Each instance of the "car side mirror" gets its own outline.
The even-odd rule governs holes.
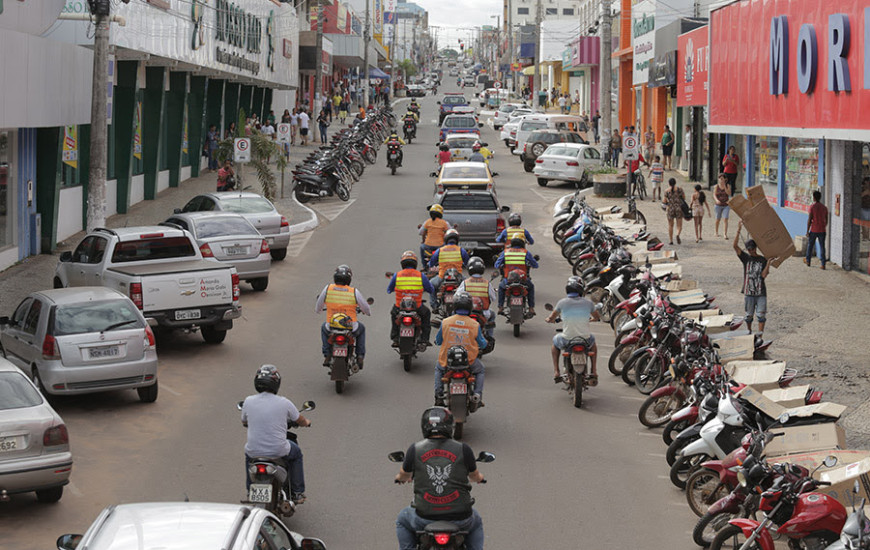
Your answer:
[[[495,460],[495,456],[493,453],[484,451],[480,453],[476,459],[477,462],[487,463],[491,463]]]
[[[7,316],[4,316],[0,317],[0,326],[10,325],[10,318]]]
[[[59,261],[64,263],[71,262],[72,260],[72,252],[68,251],[62,252],[59,258]]]
[[[489,144],[486,142],[484,142],[480,144],[483,145],[481,146],[488,147]]]
[[[174,214],[178,214],[182,213],[182,209],[178,208],[173,209],[173,211]]]
[[[499,174],[498,172],[492,172],[491,175],[492,177],[496,177],[500,175]]]
[[[396,451],[388,454],[388,458],[390,461],[399,463],[403,462],[405,457],[405,453],[402,451]]]
[[[83,535],[79,534],[66,534],[61,536],[57,539],[56,543],[58,550],[74,550],[77,548],[83,537]]]
[[[501,212],[505,212],[505,213],[510,211],[510,206],[506,205],[503,205],[501,208]]]
[[[300,544],[301,550],[326,550],[327,548],[325,544],[322,540],[314,538],[303,538]]]
[[[435,102],[439,105],[441,105],[441,102],[439,101]]]
[[[481,128],[485,125],[481,122],[478,122],[478,127],[482,127]]]

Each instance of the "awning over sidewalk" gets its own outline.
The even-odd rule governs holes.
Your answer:
[[[388,74],[376,67],[371,67],[369,73],[369,78],[375,78],[388,79],[391,77]]]

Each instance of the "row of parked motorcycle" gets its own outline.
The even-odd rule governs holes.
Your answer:
[[[801,465],[767,462],[765,450],[772,440],[783,435],[778,429],[837,421],[837,416],[821,413],[796,416],[786,412],[774,418],[743,396],[745,386],[730,376],[720,360],[718,339],[746,333],[742,319],[733,318],[716,334],[710,334],[702,314],[695,316],[690,311],[711,311],[715,299],[705,294],[689,306],[672,302],[668,288],[679,288],[675,274],[653,274],[649,253],[662,249],[659,241],[648,234],[643,226],[627,226],[618,220],[619,208],[595,211],[579,194],[564,197],[557,205],[553,234],[576,275],[583,278],[588,297],[600,304],[601,318],[612,325],[616,345],[608,361],[609,371],[648,396],[639,408],[638,419],[647,428],[661,428],[671,483],[685,492],[689,507],[699,518],[691,536],[697,545],[714,549],[774,550],[776,540],[784,538],[790,549],[870,549],[870,522],[866,519],[857,481],[853,490],[851,515],[837,498],[816,491],[827,483],[813,476],[822,468],[834,468],[838,457],[829,455],[811,470]],[[782,365],[777,386],[787,388],[799,373]],[[808,387],[802,399],[807,406],[821,402],[822,393]],[[763,358],[770,343],[754,337],[754,359]],[[633,262],[630,249],[648,259],[643,265]]]

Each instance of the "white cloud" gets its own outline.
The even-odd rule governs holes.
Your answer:
[[[457,39],[461,38],[467,40],[477,36],[477,28],[484,25],[496,26],[497,22],[496,18],[491,16],[503,16],[503,0],[409,0],[417,4],[429,12],[429,26],[441,27],[438,31],[439,43],[440,47],[451,47],[456,48],[458,44]]]

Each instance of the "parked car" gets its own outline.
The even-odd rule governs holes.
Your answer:
[[[452,114],[445,117],[441,125],[439,136],[439,140],[443,141],[448,133],[453,134],[473,134],[479,137],[479,127],[483,125],[478,123],[477,118],[472,114]]]
[[[494,130],[500,130],[502,127],[508,120],[511,114],[518,109],[524,106],[523,104],[513,103],[502,103],[498,108],[492,119],[492,125]]]
[[[28,375],[43,394],[78,394],[127,389],[136,389],[142,402],[155,402],[158,394],[156,341],[154,334],[140,311],[128,297],[118,291],[103,287],[81,287],[32,292],[18,305],[11,317],[0,317],[0,343],[5,357]]]
[[[527,117],[536,116],[540,115],[528,108],[517,108],[510,116],[507,122],[502,127],[500,135],[500,138],[511,151],[516,147],[516,135],[517,129],[522,121]]]
[[[10,361],[0,358],[0,497],[34,491],[40,503],[55,503],[62,497],[64,485],[68,484],[73,462],[67,429],[62,419],[53,409],[31,381]]]
[[[325,544],[319,539],[305,538],[289,529],[274,515],[264,509],[237,504],[194,502],[150,502],[112,505],[103,510],[84,534],[63,535],[57,539],[57,549],[62,550],[74,550],[78,548],[91,550],[150,549],[196,550],[209,549],[238,550],[326,550]]]
[[[591,185],[591,179],[588,174],[589,171],[601,166],[601,159],[600,152],[593,146],[585,144],[567,143],[550,145],[536,160],[533,172],[537,177],[537,181],[540,186],[546,186],[549,181],[558,180],[572,182],[578,187],[587,187]]]
[[[439,115],[438,124],[440,125],[443,121],[445,117],[451,113],[454,107],[461,106],[466,106],[470,104],[462,93],[448,93],[443,96],[441,100],[437,102],[439,106]]]
[[[167,219],[165,223],[177,226],[190,232],[198,245],[204,259],[221,262],[235,266],[239,279],[250,283],[255,291],[264,291],[268,286],[271,261],[269,245],[266,240],[246,218],[239,214],[214,212],[194,212],[175,214]]]
[[[250,221],[259,232],[265,237],[270,248],[270,254],[274,260],[283,260],[286,256],[290,240],[290,230],[289,223],[286,217],[280,214],[271,202],[263,196],[256,193],[243,191],[208,193],[199,195],[190,200],[182,209],[178,210],[174,213],[206,211],[220,211],[240,214]]]
[[[581,133],[585,137],[586,128],[584,123],[582,117],[573,115],[549,114],[543,114],[530,119],[524,120],[519,126],[515,138],[517,150],[522,151],[529,136],[533,131],[548,128],[548,129],[565,130]],[[583,132],[580,132],[582,126]]]
[[[535,161],[546,149],[550,145],[557,143],[588,143],[578,133],[569,131],[545,129],[533,131],[529,136],[521,153],[520,158],[523,162],[524,168],[526,172],[532,172],[535,165]]]
[[[505,228],[505,220],[502,214],[511,211],[509,206],[500,206],[494,189],[477,190],[469,189],[447,190],[441,194],[436,196],[436,202],[441,205],[444,210],[444,219],[454,226],[458,226],[460,234],[460,245],[471,253],[484,256],[491,260],[503,249],[503,243],[496,243],[495,239]]]
[[[424,85],[413,84],[406,87],[406,93],[407,97],[423,97],[426,95],[426,91],[427,87],[431,87],[431,83],[425,81]]]
[[[98,228],[86,235],[73,252],[62,252],[54,277],[54,288],[90,286],[98,285],[118,290],[127,295],[146,318],[167,329],[200,329],[205,342],[216,344],[222,342],[235,319],[241,316],[239,301],[239,279],[234,266],[204,260],[190,233],[184,230],[163,226],[145,226],[113,229]]]

